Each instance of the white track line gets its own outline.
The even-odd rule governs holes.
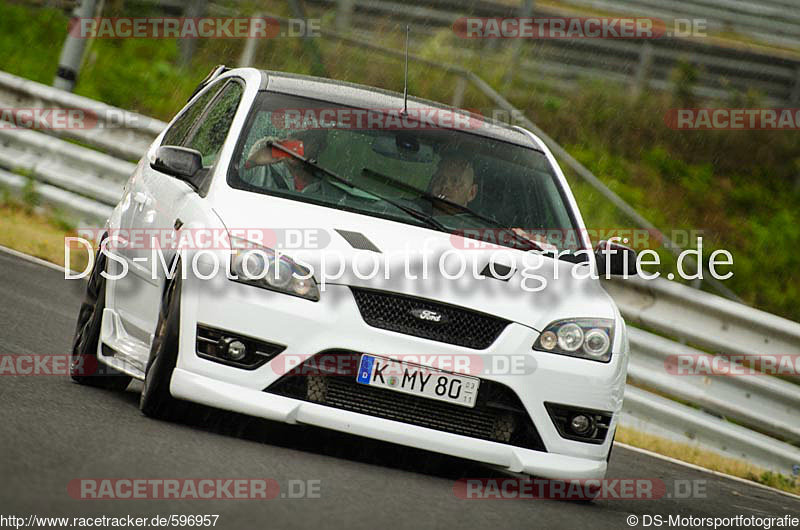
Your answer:
[[[658,459],[699,471],[708,473],[716,476],[725,478],[745,484],[784,495],[800,501],[800,496],[792,493],[767,486],[763,484],[739,477],[706,468],[671,457],[663,455],[644,449],[619,442],[614,442],[614,445]]]
[[[34,256],[29,255],[7,247],[0,245],[0,251],[2,251],[29,262],[35,263],[63,273],[65,272],[65,267],[55,264]]]
[[[784,495],[800,501],[800,495],[797,495],[770,487],[753,481],[709,469],[677,459],[647,450],[619,442],[614,442],[614,445],[658,459],[699,471],[704,472],[752,486]],[[0,251],[5,252],[21,259],[41,265],[63,273],[65,271],[64,267],[44,260],[0,245]]]

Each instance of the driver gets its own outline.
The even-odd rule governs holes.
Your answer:
[[[262,138],[255,142],[249,151],[244,165],[245,169],[260,167],[264,168],[262,175],[256,177],[261,183],[262,187],[280,188],[296,191],[301,191],[309,184],[315,180],[308,167],[300,161],[289,156],[276,158],[272,155],[272,147],[268,144],[272,142],[283,143],[294,141],[302,141],[303,151],[302,156],[315,163],[327,144],[326,131],[314,130],[302,130],[282,140],[271,136]],[[292,148],[288,144],[286,148]]]
[[[437,169],[430,181],[429,192],[438,197],[466,207],[477,195],[477,186],[474,179],[474,170],[470,162],[462,157],[452,155],[448,156],[443,155],[438,164]]]
[[[443,155],[429,184],[429,192],[438,197],[465,207],[476,198],[478,189],[475,180],[474,169],[470,161],[460,155]],[[528,232],[520,227],[512,227],[511,230],[520,236],[533,241],[547,248],[553,247],[542,235]]]

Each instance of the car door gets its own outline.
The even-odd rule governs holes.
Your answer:
[[[131,234],[139,236],[140,244],[133,244],[128,253],[130,261],[126,296],[120,312],[127,329],[141,331],[141,338],[149,343],[157,320],[161,290],[165,276],[160,258],[153,259],[153,236],[160,242],[174,241],[182,224],[191,221],[184,213],[197,209],[192,203],[203,200],[218,155],[226,138],[243,93],[243,82],[226,78],[210,85],[175,121],[165,133],[160,145],[171,145],[196,149],[201,152],[203,163],[202,170],[206,177],[198,193],[186,182],[152,168],[157,146],[152,149],[141,175],[131,192],[133,212]],[[173,253],[164,248],[164,262],[169,266]]]

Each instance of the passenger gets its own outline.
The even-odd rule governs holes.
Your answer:
[[[277,158],[273,157],[272,148],[268,143],[273,142],[287,143],[293,141],[302,141],[303,149],[302,156],[309,160],[316,161],[327,144],[326,131],[304,130],[282,140],[272,137],[265,137],[255,142],[251,148],[246,159],[244,167],[246,170],[256,167],[266,167],[265,174],[248,180],[255,185],[254,179],[258,179],[262,187],[267,187],[300,191],[316,179],[312,176],[311,169],[300,161],[289,156]]]

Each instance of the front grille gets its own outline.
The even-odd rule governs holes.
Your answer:
[[[371,326],[396,332],[474,349],[484,349],[489,347],[509,323],[507,320],[471,310],[429,300],[375,290],[351,287],[360,312],[365,322]],[[439,322],[420,318],[414,314],[423,311],[436,312],[441,318]]]
[[[497,442],[539,451],[547,451],[530,417],[516,394],[507,386],[493,381],[481,380],[475,407],[470,408],[362,384],[356,381],[357,371],[347,367],[357,367],[361,353],[335,350],[321,353],[295,368],[267,388],[267,392],[372,416],[479,439]],[[318,362],[314,359],[324,355],[326,362]],[[329,360],[334,355],[340,358],[336,363]]]

